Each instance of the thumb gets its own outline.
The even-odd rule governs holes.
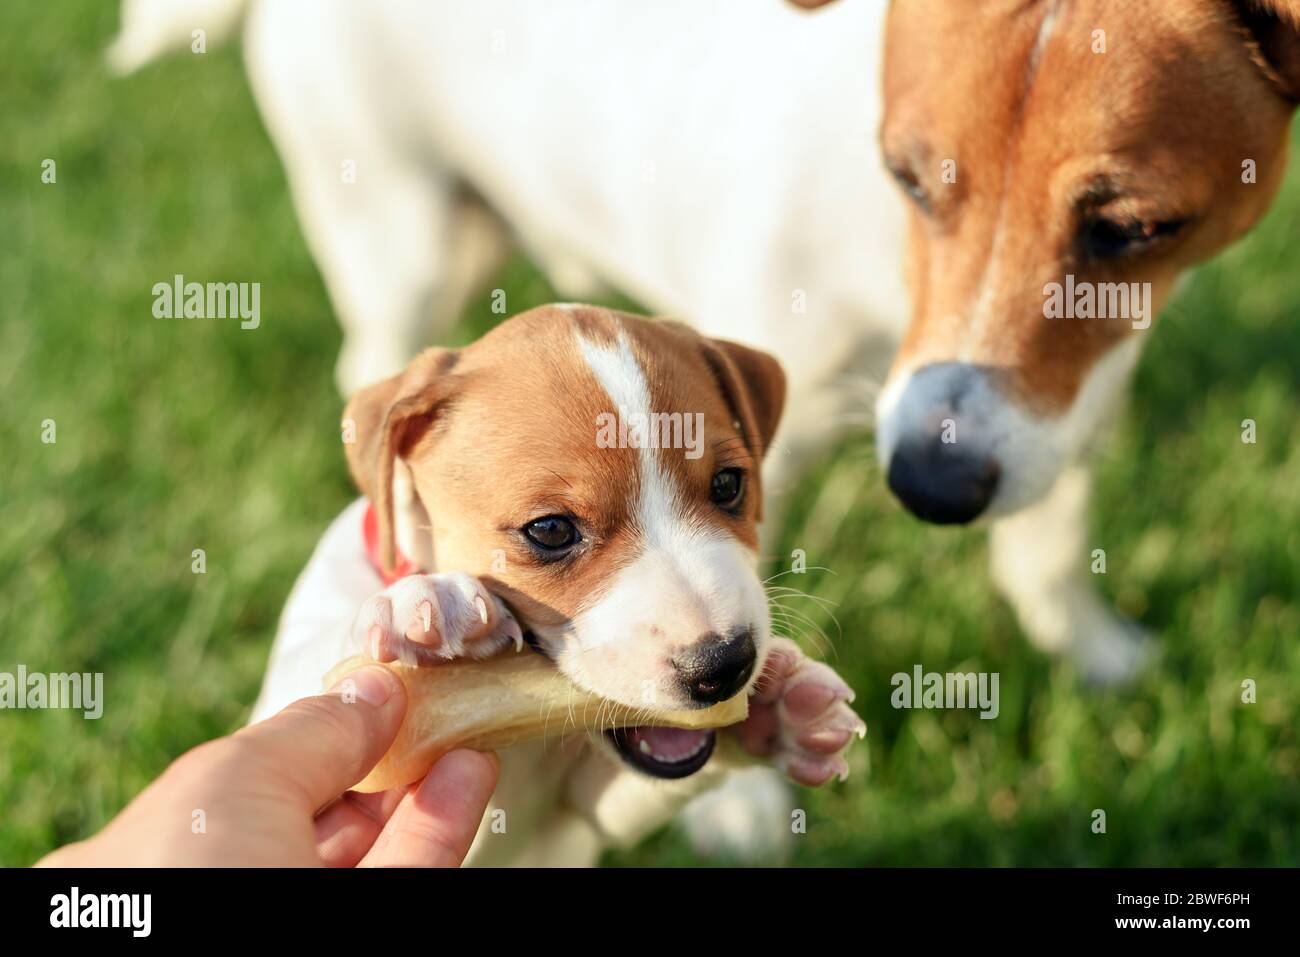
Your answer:
[[[373,768],[394,740],[406,710],[406,691],[401,681],[387,669],[378,665],[369,665],[347,675],[325,694],[301,699],[274,716],[240,731],[236,736],[264,759],[263,766],[272,780],[283,780],[292,792],[298,792],[312,814],[360,781]]]

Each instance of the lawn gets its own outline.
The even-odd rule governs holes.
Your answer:
[[[115,3],[0,5],[0,230],[0,449],[0,670],[104,672],[105,711],[97,722],[66,711],[0,711],[0,864],[25,865],[53,847],[95,831],[181,751],[242,724],[258,689],[279,609],[318,535],[353,494],[339,449],[332,369],[340,334],[290,205],[284,174],[257,116],[235,47],[174,57],[122,82],[107,77],[99,54],[117,26]],[[1196,274],[1158,326],[1137,378],[1133,404],[1100,459],[1095,534],[1108,559],[1100,585],[1118,606],[1159,632],[1160,664],[1126,691],[1096,694],[1030,648],[988,585],[982,532],[927,527],[906,516],[885,491],[868,436],[846,443],[807,476],[783,531],[783,554],[803,548],[812,567],[796,584],[836,605],[802,604],[829,641],[871,730],[848,783],[800,795],[809,827],[795,842],[796,864],[1300,865],[1300,250],[1300,159],[1279,202],[1259,230]],[[262,326],[153,318],[151,286],[179,273],[204,280],[261,281]],[[989,671],[1001,674],[1001,715],[985,722],[973,711],[894,711],[889,676],[919,664],[932,671]],[[551,298],[547,284],[520,258],[496,280],[516,311]],[[612,863],[691,863],[687,845],[671,830]],[[466,315],[462,338],[492,321],[487,289]],[[1244,418],[1256,420],[1257,443],[1241,443]],[[1106,834],[1092,832],[1093,809],[1106,811]],[[1256,682],[1257,701],[1242,703],[1242,680]],[[43,160],[55,160],[56,182],[42,182]],[[193,573],[194,549],[205,552],[206,573]]]

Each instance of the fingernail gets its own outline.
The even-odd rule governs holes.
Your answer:
[[[486,765],[490,766],[493,774],[500,774],[500,760],[494,751],[483,752],[467,749],[456,749],[446,754],[436,762],[435,767],[440,768],[443,774],[463,778],[470,782],[477,782],[482,780]]]
[[[370,665],[353,672],[343,678],[330,689],[329,694],[340,694],[361,700],[373,706],[381,706],[389,700],[396,688],[396,677],[385,667]]]

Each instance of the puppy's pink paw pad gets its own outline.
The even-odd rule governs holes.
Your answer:
[[[476,579],[461,572],[406,576],[366,602],[359,612],[352,632],[362,652],[379,661],[399,660],[409,664],[425,665],[459,657],[487,657],[511,645],[522,647],[522,629],[510,610]]]

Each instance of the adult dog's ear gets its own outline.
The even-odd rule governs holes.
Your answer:
[[[456,363],[457,352],[436,348],[420,353],[402,373],[360,390],[348,402],[344,412],[342,430],[349,469],[358,487],[375,505],[378,521],[380,555],[385,572],[392,572],[395,563],[394,480],[395,459],[405,455],[423,432],[433,423],[440,405],[449,395],[447,376]]]
[[[761,461],[767,453],[782,416],[786,393],[786,377],[779,363],[772,355],[726,340],[707,338],[704,342],[704,355],[728,404],[739,422],[746,444],[756,459]]]
[[[1246,31],[1252,55],[1265,74],[1285,98],[1294,105],[1300,105],[1300,0],[1232,0],[1236,15]]]

